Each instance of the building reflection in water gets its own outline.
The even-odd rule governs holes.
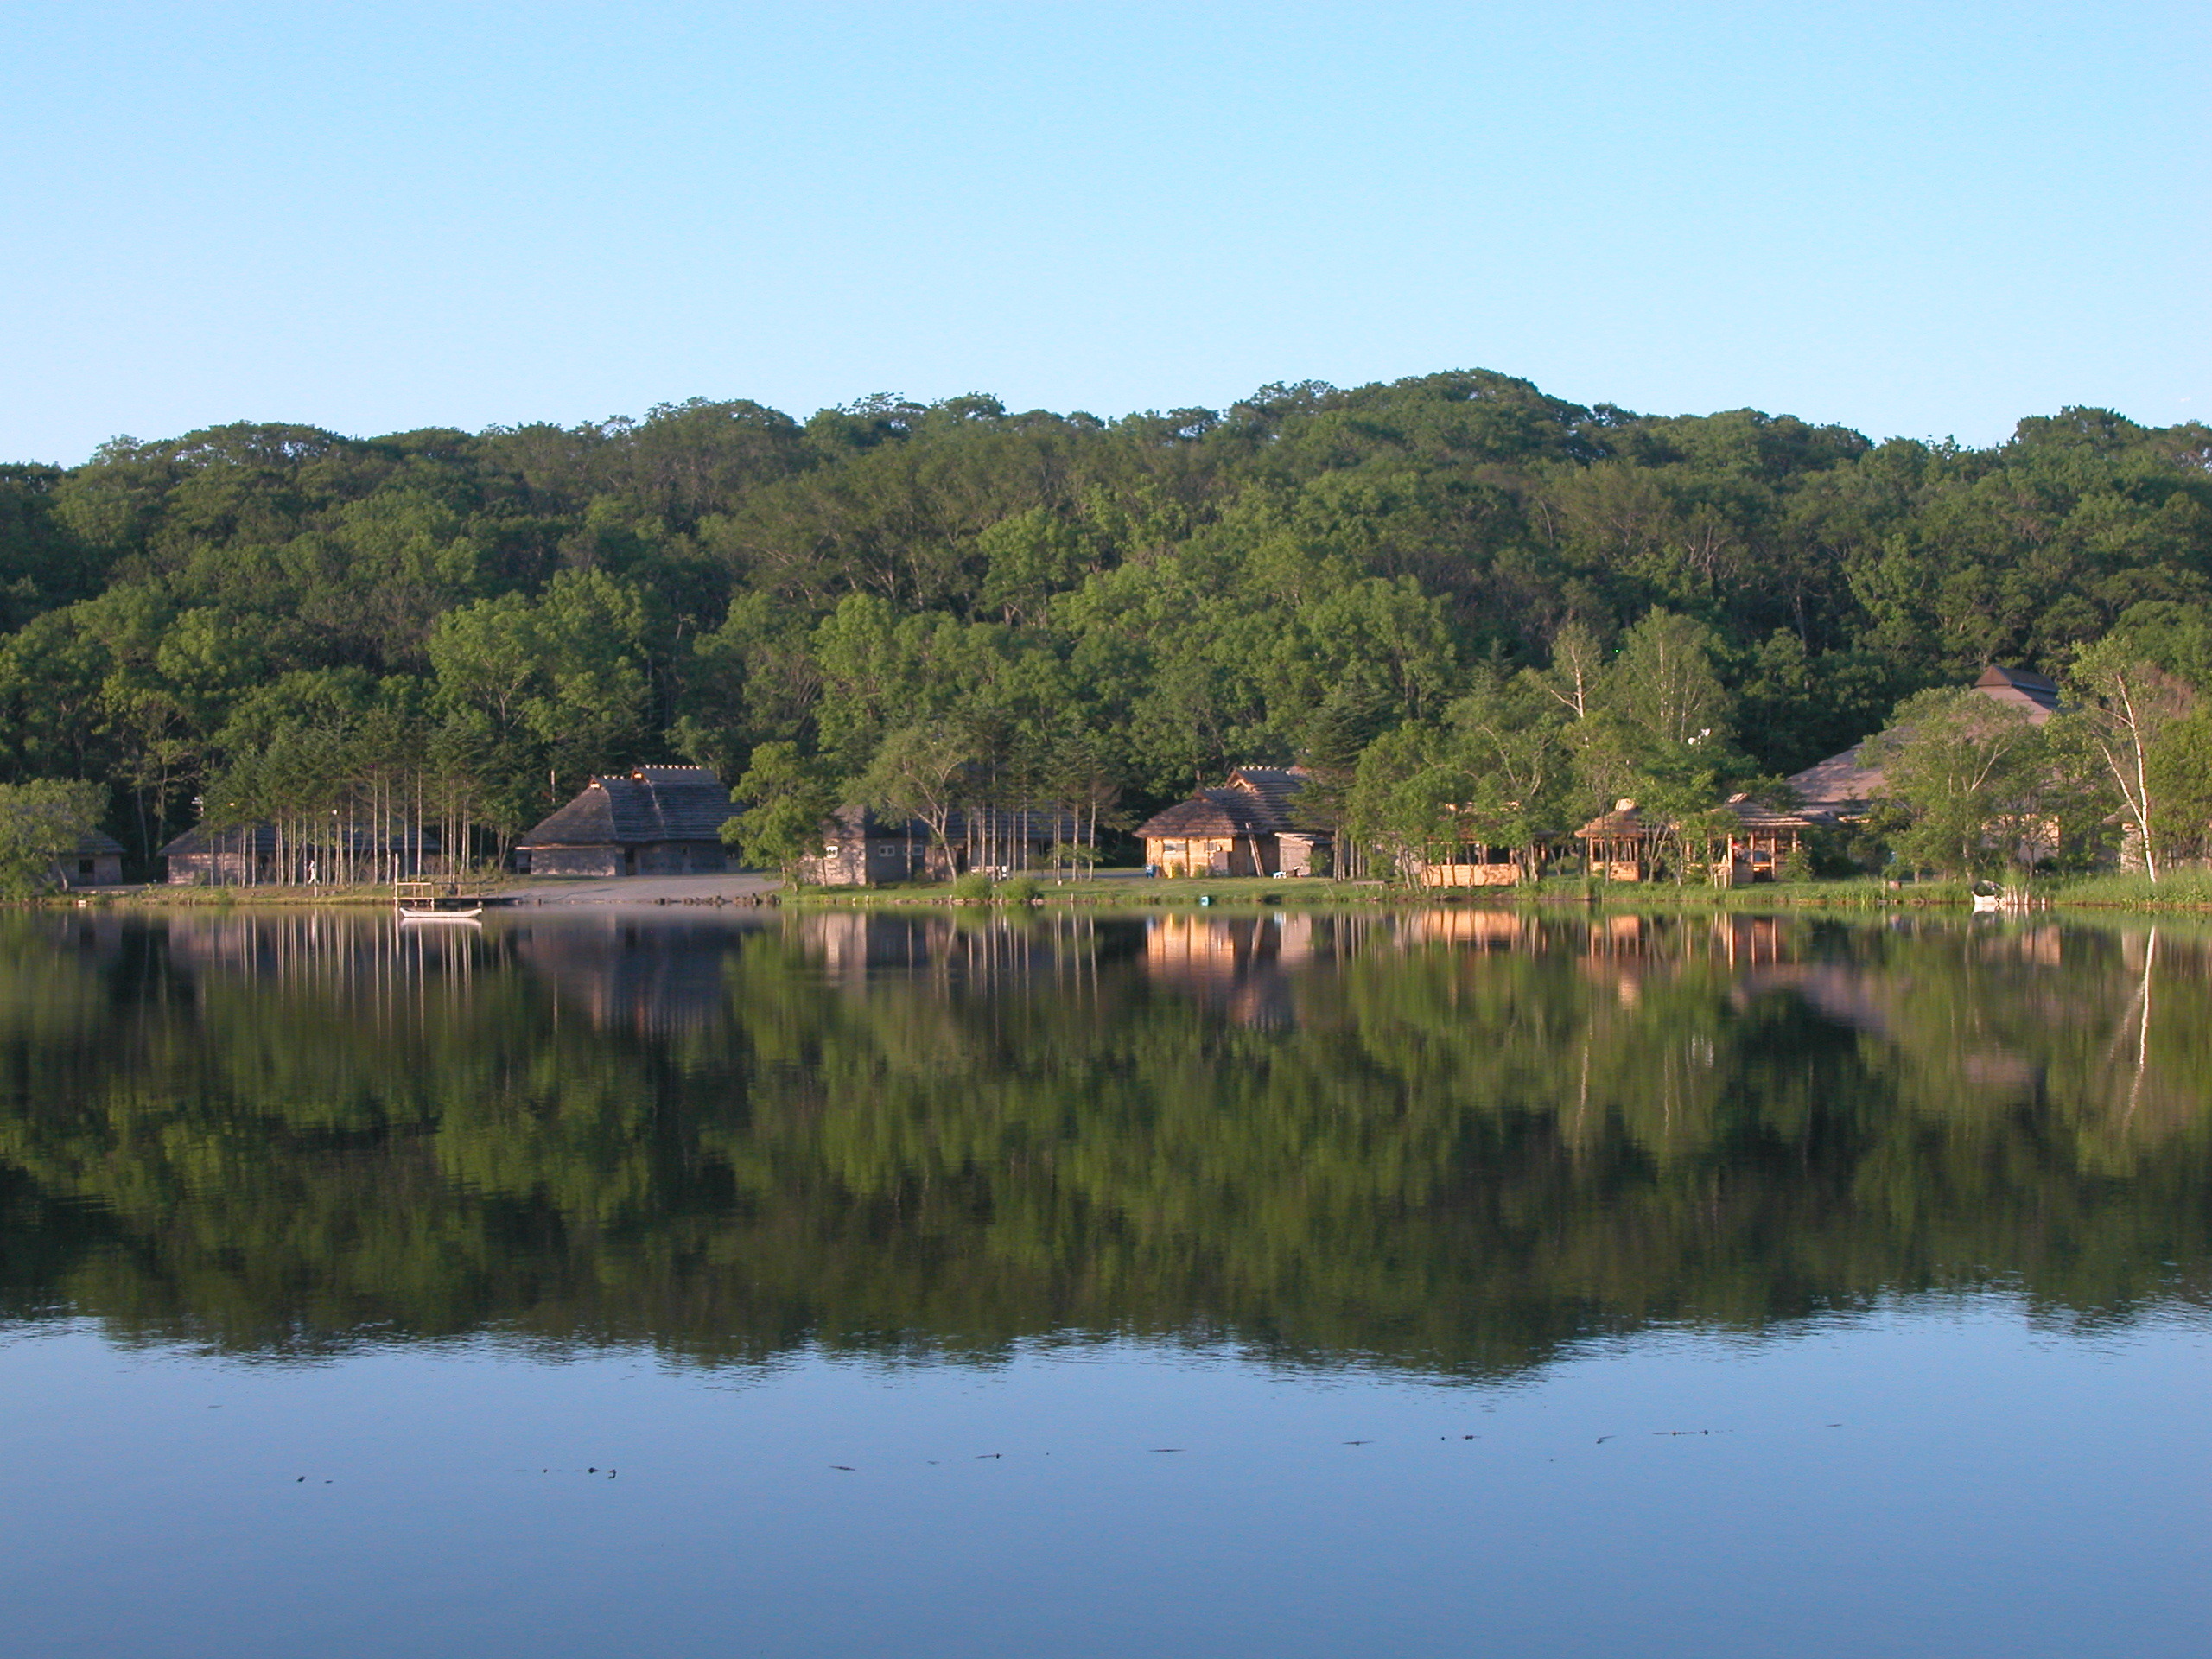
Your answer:
[[[1856,919],[1442,905],[1324,912],[865,911],[493,916],[482,929],[401,930],[376,912],[0,917],[0,1255],[24,1307],[96,1306],[139,1329],[270,1346],[391,1319],[411,1331],[654,1332],[683,1352],[766,1354],[817,1339],[864,1347],[902,1332],[987,1343],[1046,1331],[1236,1330],[1324,1352],[1391,1353],[1423,1365],[1514,1365],[1593,1329],[1696,1316],[1751,1321],[1964,1274],[2017,1274],[2085,1308],[2158,1293],[2175,1262],[2202,1264],[2212,1041],[2196,1016],[2212,986],[2206,931],[1915,916]]]
[[[730,1021],[741,952],[773,950],[814,982],[852,994],[887,978],[924,984],[951,995],[1034,991],[1110,999],[1140,987],[1184,998],[1235,1027],[1288,1032],[1300,1023],[1301,983],[1375,954],[1454,956],[1475,974],[1484,957],[1555,958],[1632,1014],[1655,988],[1701,975],[1738,1017],[1783,996],[1827,1023],[1874,1041],[1922,1049],[1978,1096],[2034,1103],[2047,1089],[2038,1033],[2088,1026],[2135,1118],[2177,1119],[2194,1109],[2189,1098],[2146,1085],[2159,1018],[2182,1004],[2158,994],[2161,979],[2202,982],[2208,969],[2202,938],[2145,927],[2114,932],[2027,922],[1891,916],[1875,927],[1793,915],[1557,912],[1447,905],[1418,909],[1249,912],[832,911],[645,917],[619,912],[493,918],[486,927],[401,928],[384,912],[276,911],[162,917],[37,915],[24,925],[124,997],[192,998],[223,986],[276,983],[328,998],[362,1019],[396,1020],[466,1001],[485,975],[517,975],[550,998],[555,1013],[642,1038],[711,1035]],[[1939,1027],[1918,975],[1888,959],[1882,940],[1936,950],[1969,985],[1980,976],[2003,989]],[[2090,985],[2116,1006],[2088,1007]],[[2078,956],[2091,976],[2065,974]]]
[[[623,1030],[642,1037],[669,1037],[711,1031],[726,1022],[728,1012],[728,963],[747,935],[760,936],[764,925],[742,920],[645,919],[617,913],[524,924],[495,933],[493,943],[550,991],[556,1007],[605,1030]]]
[[[1327,953],[1337,944],[1337,918],[1303,913],[1269,912],[1256,916],[1215,918],[1170,913],[1148,918],[1144,937],[1144,971],[1148,982],[1180,993],[1242,1026],[1257,1029],[1287,1029],[1296,1018],[1291,975],[1313,959],[1318,948]]]

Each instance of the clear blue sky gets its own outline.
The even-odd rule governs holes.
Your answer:
[[[1056,410],[1222,406],[1266,381],[1317,378],[1346,385],[1461,366],[1522,374],[1558,395],[1665,413],[1752,406],[1892,434],[1995,442],[2019,416],[2096,403],[2155,424],[2207,416],[2212,10],[2198,0],[2089,4],[102,4],[93,1],[1,11],[0,458],[74,462],[115,433],[155,438],[231,419],[302,421],[353,433],[626,414],[691,396],[751,397],[799,414],[881,391],[930,399],[976,390]]]

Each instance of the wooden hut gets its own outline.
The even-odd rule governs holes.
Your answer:
[[[1731,887],[1776,880],[1781,861],[1803,847],[1815,822],[1804,814],[1778,810],[1764,806],[1740,792],[1729,798],[1724,807],[1737,823],[1728,830],[1726,854],[1715,862],[1713,875],[1718,885]]]
[[[1815,821],[1803,813],[1770,809],[1740,792],[1730,797],[1722,808],[1729,821],[1713,840],[1726,843],[1711,868],[1715,884],[1732,887],[1775,880],[1783,860],[1802,847]],[[1632,799],[1621,799],[1611,810],[1574,831],[1586,848],[1590,874],[1615,881],[1641,881],[1652,879],[1659,842],[1673,826],[1647,819]]]
[[[608,877],[723,872],[728,866],[720,829],[736,812],[728,791],[709,769],[695,766],[648,766],[619,777],[593,777],[575,798],[530,830],[515,844],[515,866],[524,874]]]
[[[1651,878],[1656,845],[1663,830],[1643,818],[1635,799],[1618,799],[1612,810],[1592,820],[1573,832],[1583,844],[1590,874],[1613,881],[1637,882]]]
[[[73,851],[56,862],[51,873],[56,885],[65,888],[119,885],[122,880],[123,845],[112,837],[95,829],[81,836]]]
[[[1293,822],[1294,804],[1309,776],[1302,768],[1239,766],[1223,786],[1207,789],[1154,817],[1136,831],[1144,842],[1147,866],[1166,876],[1248,876],[1316,874],[1325,866],[1331,843],[1327,835],[1300,828]]]
[[[214,830],[202,823],[183,832],[164,845],[160,855],[165,862],[167,881],[172,885],[265,885],[277,880],[277,836],[274,825],[261,823]]]

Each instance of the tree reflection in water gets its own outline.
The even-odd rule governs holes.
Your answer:
[[[0,963],[0,1282],[9,1314],[89,1313],[114,1332],[271,1354],[488,1329],[561,1343],[646,1342],[674,1356],[760,1357],[797,1348],[991,1354],[1020,1339],[1103,1334],[1237,1343],[1281,1358],[1481,1376],[1531,1365],[1580,1337],[1676,1321],[1745,1329],[1935,1287],[2017,1287],[2056,1318],[2113,1319],[2208,1290],[2208,935],[2196,928],[1493,912],[1450,906],[1407,912],[992,916],[970,912],[500,918],[480,932],[397,933],[384,918],[321,913],[137,919],[33,914],[8,919]]]

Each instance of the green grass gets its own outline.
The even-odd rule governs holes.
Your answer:
[[[995,898],[1015,882],[1034,881],[1038,896],[1046,905],[1121,907],[1159,906],[1235,906],[1319,905],[1371,902],[1393,896],[1381,882],[1339,882],[1325,879],[1223,878],[1145,879],[1122,874],[1106,874],[1103,879],[1052,880],[1049,872],[1032,872],[995,887]],[[960,902],[954,883],[912,881],[866,888],[803,886],[782,890],[783,902],[807,906],[858,906],[873,907]]]
[[[1759,884],[1726,888],[1694,882],[1589,883],[1597,903],[1626,908],[1680,907],[1758,911],[1782,908],[1861,909],[1888,907],[1961,907],[1968,903],[1968,887],[1965,882],[1927,880],[1895,885],[1876,876],[1857,876]],[[1551,879],[1543,884],[1543,896],[1585,896],[1586,885],[1580,877]]]
[[[1494,908],[1518,905],[1594,904],[1606,908],[1731,910],[1926,908],[1963,910],[1968,903],[1969,884],[1958,880],[1926,880],[1894,886],[1874,875],[1722,888],[1691,882],[1607,883],[1577,875],[1550,875],[1536,885],[1492,888],[1414,889],[1376,880],[1339,881],[1325,878],[1141,878],[1123,874],[1056,882],[1041,871],[1029,875],[1046,906],[1251,908],[1287,906],[1313,907],[1444,903]],[[2212,912],[2212,869],[2170,870],[2154,886],[2142,872],[2112,872],[2037,880],[2029,887],[2033,899],[2059,908],[2102,908],[2145,912]],[[153,887],[113,893],[48,894],[29,902],[56,906],[89,904],[180,908],[390,905],[389,883],[353,887]],[[868,888],[788,887],[772,894],[772,902],[795,906],[869,908],[946,905],[960,901],[951,883],[916,881]],[[489,893],[512,884],[489,877],[478,885]]]
[[[1494,907],[1529,904],[1593,903],[1613,908],[1683,908],[1758,910],[1784,908],[1964,907],[1968,889],[1961,882],[1919,882],[1892,887],[1877,877],[1800,881],[1723,889],[1703,884],[1664,881],[1637,884],[1588,881],[1580,875],[1551,876],[1535,886],[1445,889],[1414,888],[1375,880],[1343,882],[1325,878],[1201,878],[1144,879],[1118,874],[1103,880],[1056,882],[1039,875],[1038,891],[1045,905],[1131,908],[1160,906],[1230,908],[1446,904]],[[805,887],[782,891],[781,902],[802,906],[880,907],[955,903],[962,899],[950,883],[916,881],[868,888]]]
[[[2103,872],[2037,883],[2035,891],[2059,906],[2108,906],[2137,909],[2212,909],[2212,869],[2184,868],[2165,871],[2155,884],[2142,872]]]

